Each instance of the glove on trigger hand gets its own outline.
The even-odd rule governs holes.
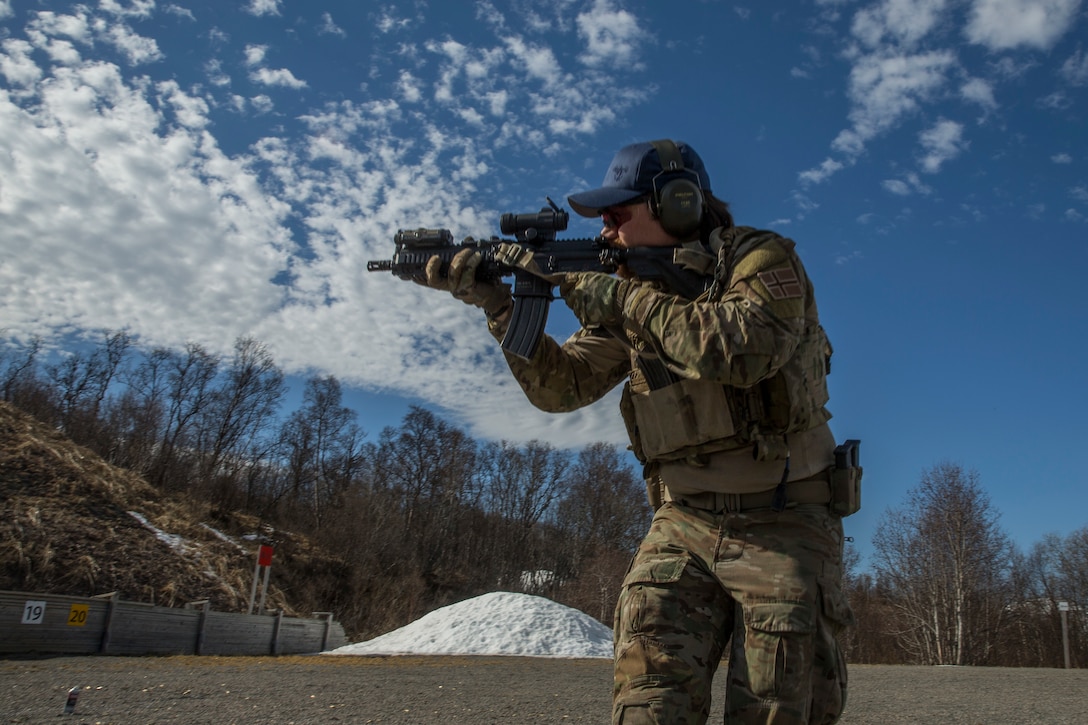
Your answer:
[[[495,254],[495,260],[510,267],[525,271],[554,284],[560,283],[564,277],[560,274],[549,274],[544,272],[534,258],[534,252],[518,244],[508,243],[500,243],[496,249]]]
[[[618,279],[612,275],[596,272],[567,273],[560,284],[560,294],[570,309],[584,326],[618,326],[622,323],[624,303],[631,287],[631,282]]]
[[[449,268],[445,276],[441,275],[442,259],[438,256],[432,256],[425,266],[426,286],[447,291],[464,302],[484,309],[487,314],[493,317],[501,313],[513,303],[509,284],[500,282],[482,282],[476,280],[476,271],[483,259],[479,253],[472,249],[463,249],[455,255],[449,264]]]

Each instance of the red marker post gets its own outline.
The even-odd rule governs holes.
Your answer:
[[[271,566],[274,552],[274,548],[270,545],[260,544],[258,550],[258,554],[249,601],[249,608],[248,613],[252,614],[256,597],[257,583],[260,577],[260,573],[262,568],[264,569],[264,574],[260,605],[257,610],[259,615],[263,610],[268,587]]]

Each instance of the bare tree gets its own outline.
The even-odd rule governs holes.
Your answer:
[[[84,352],[75,352],[65,356],[57,363],[46,368],[58,396],[58,422],[61,430],[78,443],[86,445],[92,443],[95,433],[99,427],[99,417],[103,401],[128,351],[131,341],[126,332],[105,333],[102,344]]]
[[[1018,609],[1022,623],[1024,648],[1032,655],[1023,665],[1064,667],[1064,650],[1061,604],[1067,606],[1065,635],[1069,640],[1072,666],[1083,666],[1088,662],[1088,528],[1082,528],[1066,537],[1050,534],[1034,545],[1029,554],[1018,561],[1019,596]]]
[[[5,401],[19,405],[23,402],[19,400],[21,390],[28,385],[35,376],[35,370],[39,354],[44,346],[44,340],[35,334],[23,348],[21,354],[16,354],[12,348],[6,347],[0,348],[0,361],[3,365],[3,371],[0,375],[0,396]]]
[[[602,443],[594,443],[581,450],[567,478],[564,495],[560,508],[560,526],[581,546],[601,545],[633,553],[646,530],[652,514],[647,503],[644,483],[637,479],[630,465],[624,461],[616,446]]]
[[[540,527],[542,523],[554,518],[554,510],[569,463],[568,456],[548,444],[536,440],[519,447],[504,441],[485,445],[481,455],[481,465],[486,480],[484,494],[485,510],[494,517],[489,550],[486,554],[490,560],[500,559],[506,565],[500,568],[499,579],[503,587],[539,593],[553,580],[553,573],[541,570],[547,544]]]
[[[259,464],[260,460],[247,460],[248,455],[261,450],[260,436],[267,432],[269,424],[286,392],[283,374],[264,345],[251,338],[240,338],[235,342],[234,353],[221,384],[212,390],[208,404],[201,415],[201,454],[200,478],[207,485],[218,479],[217,494],[223,500],[233,492],[241,493],[240,479],[244,468]]]
[[[169,352],[159,353],[165,357],[164,420],[161,437],[149,475],[156,484],[167,487],[186,488],[190,481],[195,439],[194,425],[210,402],[212,383],[217,375],[220,359],[196,343],[186,343],[184,354]]]
[[[307,503],[314,526],[320,526],[326,509],[335,499],[339,492],[353,480],[361,461],[361,446],[363,433],[355,423],[356,412],[342,405],[342,390],[339,382],[333,375],[310,378],[306,384],[303,397],[303,407],[291,415],[282,428],[280,439],[285,449],[286,467],[290,488],[298,501]]]
[[[168,349],[154,348],[145,354],[139,363],[125,372],[122,377],[125,387],[108,412],[110,419],[109,426],[117,438],[117,442],[108,459],[112,463],[122,466],[142,475],[147,475],[151,469],[165,429],[169,370],[172,354]]]
[[[897,612],[895,621],[897,640],[917,664],[987,664],[1006,610],[1008,596],[1007,577],[1011,553],[1010,542],[998,525],[998,516],[981,487],[978,474],[951,463],[942,463],[924,472],[919,486],[908,494],[908,504],[886,512],[874,538],[875,570]]]

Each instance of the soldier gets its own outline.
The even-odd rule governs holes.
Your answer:
[[[710,179],[697,152],[685,144],[666,140],[632,144],[617,152],[600,188],[571,195],[568,203],[579,215],[603,218],[602,236],[615,247],[675,246],[675,261],[708,275],[709,290],[694,301],[672,293],[661,284],[594,272],[562,275],[559,292],[583,327],[562,345],[545,334],[531,361],[507,354],[508,364],[532,404],[548,412],[569,411],[594,402],[625,381],[620,406],[634,452],[643,464],[654,519],[627,572],[615,613],[613,723],[704,723],[709,713],[711,680],[729,646],[726,723],[834,723],[846,702],[846,668],[836,638],[853,617],[841,591],[843,534],[841,520],[857,503],[832,500],[835,444],[828,426],[826,377],[832,349],[819,322],[813,289],[791,241],[770,232],[735,226],[728,205],[711,194]],[[508,286],[474,281],[479,255],[467,248],[453,259],[447,277],[440,277],[437,256],[427,265],[428,284],[485,309],[491,334],[502,340],[513,307]]]

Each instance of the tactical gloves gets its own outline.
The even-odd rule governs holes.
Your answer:
[[[631,281],[619,279],[611,275],[597,272],[567,273],[560,283],[560,294],[564,300],[583,326],[618,326],[622,324],[624,315],[624,305],[633,285]]]
[[[550,274],[543,271],[535,260],[533,251],[518,244],[508,243],[500,243],[496,249],[495,257],[497,261],[508,266],[521,269],[554,284],[558,284],[563,280],[564,274]]]
[[[464,302],[482,308],[489,317],[497,317],[512,306],[511,288],[508,284],[500,282],[482,282],[475,279],[476,271],[483,258],[473,249],[463,249],[452,258],[445,276],[442,275],[442,259],[436,255],[429,259],[425,268],[426,285],[433,288],[447,291]]]
[[[624,319],[624,306],[635,285],[632,281],[619,279],[612,275],[598,272],[585,272],[558,274],[545,274],[534,260],[532,251],[515,244],[501,244],[496,251],[496,260],[508,266],[522,269],[558,285],[561,296],[583,326],[621,326]],[[475,272],[482,261],[481,255],[473,249],[462,249],[450,262],[446,275],[442,276],[442,259],[437,256],[431,257],[425,268],[426,286],[448,291],[460,300],[484,309],[490,318],[499,316],[512,307],[511,287],[506,283],[477,281]]]
[[[624,301],[632,284],[608,274],[592,272],[549,274],[544,272],[535,260],[533,251],[520,245],[506,243],[499,245],[495,258],[503,264],[521,269],[559,286],[560,294],[583,326],[618,326],[622,320]]]

